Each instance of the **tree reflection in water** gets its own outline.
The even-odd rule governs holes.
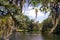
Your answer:
[[[60,40],[59,36],[60,38],[60,35],[50,34],[44,34],[38,33],[40,34],[36,34],[32,33],[34,34],[28,33],[20,32],[16,32],[16,33],[11,36],[10,35],[10,40]]]

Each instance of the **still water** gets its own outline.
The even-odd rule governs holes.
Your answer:
[[[60,40],[60,35],[52,34],[45,34],[37,33],[39,34],[33,33],[26,33],[20,32],[16,32],[16,33],[11,35],[10,38],[10,40]]]

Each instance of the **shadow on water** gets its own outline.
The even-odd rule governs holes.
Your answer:
[[[34,33],[22,32],[15,32],[17,33],[13,33],[9,38],[9,40],[60,40],[60,35],[53,34],[49,34],[45,33],[46,34],[37,33],[39,34]]]
[[[56,34],[51,34],[43,33],[45,34],[40,34],[42,35],[44,40],[60,40],[60,35]]]

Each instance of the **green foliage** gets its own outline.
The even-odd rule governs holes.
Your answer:
[[[0,35],[2,35],[3,36],[10,33],[11,29],[10,27],[17,27],[17,28],[25,31],[26,30],[30,32],[31,31],[40,31],[42,28],[42,32],[49,31],[51,29],[52,25],[52,20],[53,19],[49,18],[45,20],[40,24],[37,22],[33,22],[35,21],[28,18],[30,17],[23,15],[22,11],[21,13],[22,8],[19,8],[23,6],[18,7],[17,5],[11,4],[7,1],[9,0],[0,0],[0,6],[4,6],[2,7],[1,8],[5,7],[4,8],[3,10],[0,9],[0,11],[5,12],[7,9],[7,11],[6,15],[4,15],[0,16]],[[31,2],[30,3],[34,5],[36,7],[36,5],[41,4],[42,5],[40,9],[40,10],[44,12],[48,11],[46,12],[51,11],[50,7],[47,5],[52,1],[50,0],[31,0]],[[38,8],[37,10],[36,8],[36,17],[37,17]],[[54,2],[56,2],[55,0]],[[11,14],[12,14],[12,15],[11,16]],[[54,15],[54,14],[53,13],[53,15]],[[4,34],[5,35],[3,35],[3,34]]]
[[[34,6],[38,5],[39,2],[40,4],[40,0],[36,1],[38,0],[31,0],[31,2]]]
[[[46,32],[51,30],[49,29],[51,29],[53,25],[52,24],[52,19],[50,18],[48,18],[44,20],[42,24],[43,24],[42,28],[42,32]]]
[[[11,4],[8,2],[8,0],[0,0],[0,6],[3,6],[4,8],[3,11],[1,10],[3,13],[5,10],[4,9],[6,9],[7,11],[6,15],[2,15],[2,16],[0,16],[0,27],[1,27],[0,34],[4,37],[4,36],[8,35],[10,33],[11,29],[10,27],[16,27],[16,25],[18,25],[17,27],[19,26],[20,27],[19,25],[22,24],[21,26],[24,27],[26,25],[23,21],[24,17],[23,17],[24,15],[20,12],[20,8],[16,5]],[[17,20],[18,22],[17,24],[15,20]],[[12,15],[10,15],[11,13]],[[21,19],[22,21],[20,21]],[[1,7],[2,8],[2,7]],[[12,13],[13,13],[13,14]],[[19,23],[19,24],[18,23]],[[24,25],[23,25],[24,24]]]

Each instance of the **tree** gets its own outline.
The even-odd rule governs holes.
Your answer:
[[[9,23],[6,24],[8,25],[8,28],[12,29],[10,30],[10,33],[4,36],[3,36],[5,40],[7,39],[7,37],[9,37],[15,29],[16,30],[17,28],[16,28],[20,22],[20,20],[22,20],[22,19],[19,20],[15,16],[21,15],[19,16],[21,18],[21,16],[23,16],[23,14],[22,14],[22,8],[21,7],[23,7],[23,5],[22,5],[22,0],[20,0],[20,8],[17,6],[17,2],[18,2],[17,0],[11,0],[11,1],[8,1],[8,0],[0,0],[0,6],[2,6],[1,8],[2,8],[2,10],[0,9],[0,12],[2,12],[2,16],[0,17],[7,16],[7,15],[11,17],[8,19],[8,22],[12,20],[9,20],[11,18],[15,22],[11,24],[14,24],[14,26],[12,26]],[[4,12],[6,15],[4,15]],[[24,0],[23,1],[24,2]],[[13,3],[13,2],[15,2]],[[14,3],[16,3],[14,4]],[[16,2],[17,1],[17,2]],[[3,8],[4,8],[4,9]],[[20,11],[21,10],[21,11]],[[4,20],[4,19],[3,20]],[[15,27],[14,26],[15,26]],[[4,27],[5,28],[5,27]],[[6,33],[7,33],[7,32]]]
[[[59,7],[58,9],[59,5],[58,7],[59,4],[57,3],[60,3],[60,1],[58,0],[37,0],[39,1],[35,0],[31,0],[30,4],[31,3],[35,5],[34,6],[40,3],[42,5],[40,9],[41,10],[44,12],[48,12],[50,9],[50,13],[52,17],[52,20],[53,26],[50,32],[48,33],[52,33],[55,29],[57,26],[59,19],[60,14],[59,16],[60,12],[58,13],[57,9],[58,11]]]
[[[42,23],[42,33],[49,32],[49,31],[52,27],[53,25],[52,24],[52,20],[50,16],[49,18],[45,19]]]

